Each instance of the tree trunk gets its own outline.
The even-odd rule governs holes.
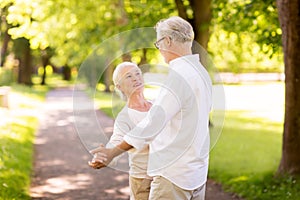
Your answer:
[[[122,61],[125,62],[126,61],[131,62],[132,57],[130,53],[124,53],[122,56]]]
[[[63,66],[62,68],[63,76],[63,80],[65,80],[70,81],[71,79],[71,68],[70,67],[66,65],[67,66]]]
[[[1,61],[0,66],[2,66],[3,68],[5,60],[6,59],[8,44],[11,38],[9,34],[8,33],[9,26],[7,24],[5,18],[3,22],[4,23],[5,23],[7,28],[6,29],[3,36],[3,42],[1,48],[1,59],[0,59]]]
[[[42,78],[41,85],[45,85],[46,83],[46,68],[49,63],[50,58],[49,57],[48,52],[47,54],[47,50],[42,50],[41,53],[41,57],[43,68],[44,69],[43,72]]]
[[[1,29],[2,30],[4,30],[3,37],[3,42],[1,46],[0,68],[1,67],[3,67],[7,54],[7,52],[8,44],[11,38],[9,34],[8,35],[8,31],[11,27],[12,26],[8,24],[6,18],[8,12],[8,8],[13,4],[11,3],[9,3],[6,7],[2,8],[0,8],[0,18],[1,16],[0,23],[0,31],[2,35]]]
[[[192,21],[192,25],[194,29],[195,35],[195,39],[206,51],[207,49],[208,43],[210,35],[209,32],[209,28],[211,20],[211,0],[190,0],[190,3],[193,10],[194,20]]]
[[[19,38],[14,41],[15,48],[15,52],[16,56],[19,61],[19,65],[18,82],[19,83],[27,85],[32,85],[31,77],[32,73],[31,58],[31,52],[30,45],[28,40],[24,38]]]
[[[180,17],[186,20],[188,20],[188,19],[186,8],[183,3],[182,0],[175,0],[176,5],[177,7],[178,13]]]
[[[43,70],[42,79],[40,84],[42,85],[46,85],[46,73],[47,75],[46,70],[46,66],[48,65],[43,65]]]
[[[193,9],[193,14],[192,18],[188,18],[187,9],[184,5],[182,0],[175,0],[179,16],[186,20],[190,22],[194,30],[195,35],[195,39],[206,51],[207,49],[208,43],[210,35],[209,32],[209,28],[211,20],[211,0],[189,0],[192,11]]]
[[[105,70],[104,73],[104,80],[105,88],[105,92],[111,92],[110,87],[112,83],[113,66],[112,64],[111,64],[109,64]]]
[[[300,67],[300,61],[299,57],[300,53],[300,0],[277,0],[277,5],[279,13],[279,19],[282,31],[282,35],[285,69],[285,88],[286,92],[285,99],[285,111],[284,128],[283,139],[282,156],[278,171],[279,176],[287,174],[295,176],[300,176],[300,158],[299,154],[300,150]]]
[[[145,48],[142,49],[142,54],[140,62],[139,61],[138,65],[142,71],[144,73],[149,72],[150,68],[150,66],[147,61],[147,49]]]

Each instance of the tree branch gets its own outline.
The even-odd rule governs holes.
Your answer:
[[[183,0],[175,0],[175,1],[180,18],[181,17],[186,20],[188,20],[187,13],[186,14],[186,9],[182,1]]]

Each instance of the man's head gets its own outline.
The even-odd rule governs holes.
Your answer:
[[[167,63],[172,60],[176,58],[184,55],[191,54],[191,49],[194,38],[194,32],[192,26],[185,20],[177,16],[176,16],[161,20],[156,24],[155,29],[157,33],[157,41],[155,45],[160,51],[164,58]]]

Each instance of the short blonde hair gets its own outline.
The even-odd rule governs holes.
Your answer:
[[[156,25],[155,28],[156,32],[157,32],[163,37],[169,36],[175,41],[183,43],[187,42],[192,43],[194,39],[194,32],[192,27],[191,24],[182,18],[177,16],[174,16],[169,18],[160,20]]]
[[[126,67],[128,66],[132,66],[135,67],[140,70],[141,73],[141,71],[139,67],[135,63],[129,62],[125,61],[127,62],[123,62],[117,65],[113,73],[113,82],[115,86],[115,90],[118,95],[119,95],[122,100],[127,101],[127,96],[121,91],[116,87],[119,83],[122,78],[120,74],[121,70]]]

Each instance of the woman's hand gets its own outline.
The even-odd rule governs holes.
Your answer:
[[[127,151],[133,147],[124,141],[120,143],[120,144],[113,148],[105,148],[103,144],[99,144],[101,145],[97,148],[90,151],[94,156],[93,160],[88,163],[89,165],[90,166],[95,169],[99,169],[107,166],[113,159],[115,157]]]
[[[101,145],[99,147],[94,149],[89,152],[94,155],[92,161],[90,161],[88,162],[89,166],[95,169],[100,169],[107,166],[111,161],[113,158],[111,153],[112,149],[109,149],[105,148],[103,144],[99,144]]]

